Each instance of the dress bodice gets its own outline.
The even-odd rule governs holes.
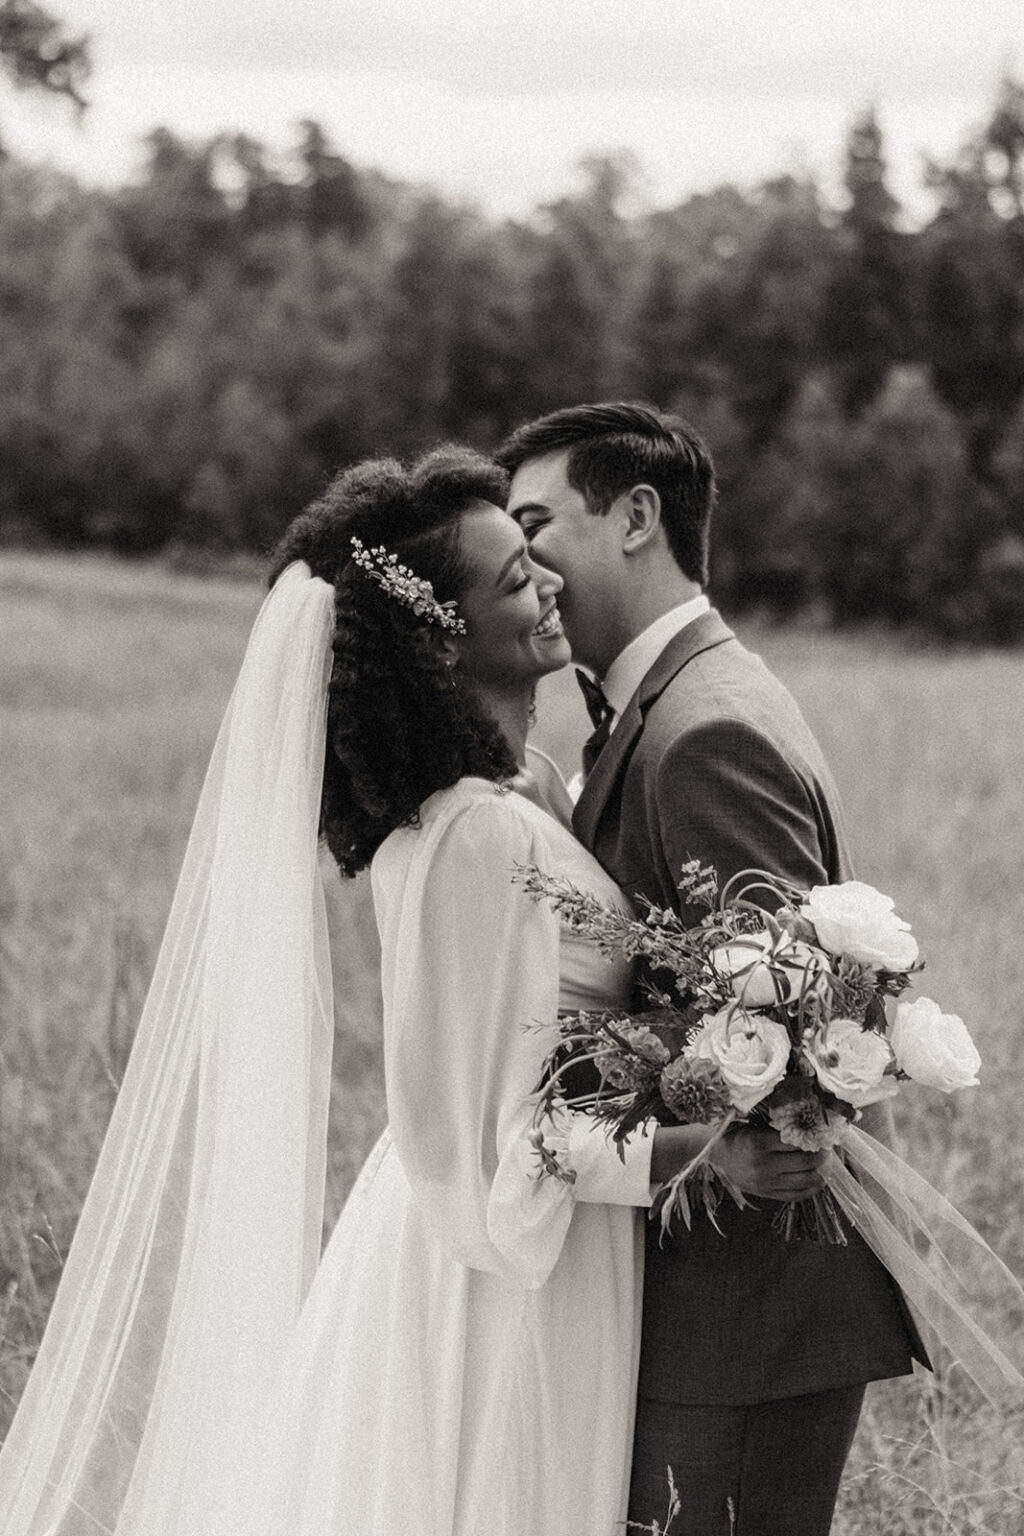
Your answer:
[[[620,1009],[628,1006],[631,993],[632,966],[626,959],[607,959],[590,939],[562,925],[559,948],[559,1011]],[[542,810],[540,814],[546,816],[546,833],[553,857],[553,867],[545,872],[569,880],[580,889],[595,896],[607,906],[628,910],[628,906],[618,887],[570,831]]]
[[[629,912],[629,904],[614,881],[577,838],[571,828],[572,800],[555,762],[531,745],[527,746],[527,767],[512,784],[518,796],[541,811],[546,839],[551,848],[553,867],[545,872],[564,878],[610,907]],[[622,959],[608,960],[591,940],[562,926],[560,942],[560,979],[559,1006],[561,1011],[618,1009],[627,1007],[631,997],[632,965]]]

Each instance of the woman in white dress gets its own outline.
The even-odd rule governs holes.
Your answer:
[[[45,1340],[0,1462],[0,1529],[9,1536],[611,1536],[625,1515],[641,1284],[639,1224],[649,1199],[654,1135],[633,1138],[624,1160],[585,1116],[567,1115],[554,1130],[567,1147],[576,1183],[541,1178],[529,1135],[533,1093],[559,1010],[624,1004],[630,978],[512,883],[516,865],[539,864],[614,902],[614,886],[568,832],[556,773],[525,747],[534,686],[570,657],[556,613],[560,578],[533,563],[518,527],[502,512],[503,478],[486,460],[443,449],[408,471],[386,461],[348,471],[287,532],[212,763],[146,1012]],[[315,840],[320,829],[345,874],[369,865],[381,942],[388,1127],[364,1168],[317,1268],[331,1010]]]

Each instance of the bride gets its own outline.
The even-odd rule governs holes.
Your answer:
[[[502,472],[468,452],[446,448],[406,470],[386,460],[348,470],[287,530],[212,759],[146,1009],[40,1354],[0,1460],[0,1527],[7,1536],[608,1536],[625,1517],[640,1307],[641,1208],[649,1203],[655,1134],[631,1139],[624,1161],[584,1115],[559,1126],[576,1183],[540,1179],[529,1135],[532,1092],[560,1010],[624,1005],[631,979],[512,883],[516,865],[538,864],[615,903],[619,894],[567,829],[558,775],[525,745],[534,685],[570,658],[556,608],[561,579],[532,561],[519,528],[502,510]],[[332,1007],[317,832],[348,876],[369,865],[381,942],[388,1128],[367,1161],[318,1264]]]

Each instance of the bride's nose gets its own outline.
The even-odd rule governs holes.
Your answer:
[[[543,597],[556,595],[562,590],[564,583],[560,575],[554,571],[534,560],[534,579],[539,595]]]

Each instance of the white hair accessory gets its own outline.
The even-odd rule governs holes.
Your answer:
[[[358,537],[352,536],[351,541],[353,562],[391,597],[430,623],[459,634],[466,634],[466,624],[457,615],[455,601],[441,603],[436,600],[431,582],[416,575],[381,546],[367,549]]]

